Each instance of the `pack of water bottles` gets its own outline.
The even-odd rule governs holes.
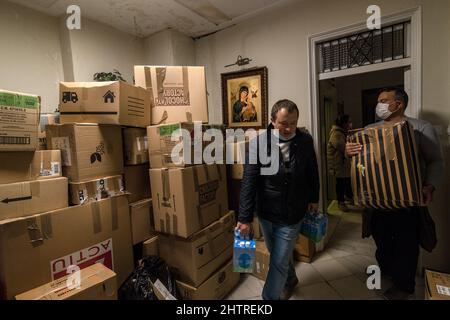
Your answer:
[[[304,235],[316,243],[320,242],[325,236],[327,232],[328,219],[326,215],[322,213],[314,214],[316,213],[307,212],[301,224],[300,233]]]
[[[256,259],[255,255],[256,253],[256,241],[252,239],[251,240],[247,239],[241,238],[239,230],[236,230],[235,233],[234,245],[233,256],[233,268],[234,272],[245,273],[252,273],[255,267],[255,263]]]

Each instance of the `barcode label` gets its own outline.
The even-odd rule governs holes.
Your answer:
[[[53,175],[59,175],[60,173],[60,163],[58,162],[51,162],[51,168]]]
[[[436,286],[437,288],[437,292],[442,295],[450,296],[450,288],[445,286],[437,285]]]
[[[30,138],[28,137],[19,137],[1,136],[0,139],[0,144],[4,144],[7,145],[11,144],[26,145],[30,144]]]

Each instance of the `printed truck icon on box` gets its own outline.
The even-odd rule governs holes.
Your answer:
[[[62,101],[63,103],[67,103],[69,101],[73,101],[71,102],[76,103],[78,100],[78,96],[76,92],[64,91],[62,94]]]

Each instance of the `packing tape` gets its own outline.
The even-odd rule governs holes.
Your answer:
[[[170,218],[169,214],[166,212],[165,216],[165,220],[164,231],[167,233],[171,233],[170,230],[171,232],[170,228],[171,230]]]
[[[221,168],[219,164],[215,164],[216,168],[218,173],[219,181],[222,181],[222,175]]]
[[[91,209],[93,228],[94,234],[100,233],[102,230],[101,222],[100,211],[99,203],[95,201],[90,203],[91,207]]]
[[[197,167],[199,167],[195,165],[192,167],[193,171],[193,176],[195,192],[198,192],[199,190],[199,182],[198,171]]]
[[[203,167],[204,169],[207,182],[211,181],[210,180],[209,169],[209,165],[204,165]]]
[[[203,218],[202,208],[201,205],[197,205],[197,210],[196,210],[197,212],[198,220],[200,224],[201,228],[205,227],[205,226]]]
[[[27,228],[30,240],[30,242],[34,248],[35,247],[42,245],[44,240],[41,234],[41,232],[37,223],[37,221],[36,217],[34,217],[26,219]]]
[[[173,211],[176,212],[176,206],[175,195],[174,193],[172,198],[173,200]]]
[[[41,185],[40,181],[34,181],[30,183],[30,188],[31,196],[34,197],[40,197]]]
[[[118,212],[117,197],[112,197],[111,200],[111,211],[112,229],[113,231],[117,230],[119,226],[119,224],[118,219],[119,221]]]
[[[161,174],[163,189],[163,201],[170,201],[170,183],[169,170],[167,169],[161,169]]]
[[[216,257],[217,255],[217,254],[216,248],[213,241],[213,237],[210,229],[207,229],[206,232],[206,236],[208,245],[211,251],[213,257]]]
[[[41,223],[42,234],[44,239],[51,239],[53,236],[52,221],[51,214],[45,214],[40,217]]]
[[[186,112],[186,121],[189,122],[193,122],[193,120],[192,113],[187,111]]]
[[[178,224],[177,217],[176,215],[172,215],[172,229],[174,234],[177,235],[178,235]]]
[[[187,66],[183,66],[182,70],[183,82],[183,94],[186,99],[190,104],[189,82],[189,70]],[[190,122],[193,122],[191,121],[187,120]]]
[[[149,67],[144,67],[145,83],[146,88],[152,88],[153,90],[152,86],[151,71]],[[152,90],[148,90],[151,92],[152,92]],[[152,97],[153,99],[153,94]]]

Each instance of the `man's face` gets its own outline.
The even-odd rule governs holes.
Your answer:
[[[296,131],[298,119],[299,114],[295,111],[290,113],[284,108],[281,108],[276,115],[276,119],[271,121],[274,127],[274,128],[279,130],[281,136],[285,138],[289,138]]]
[[[378,101],[380,103],[385,103],[389,104],[389,109],[391,112],[395,112],[399,110],[402,105],[402,102],[395,99],[395,91],[390,91],[388,92],[383,92],[379,94]]]

